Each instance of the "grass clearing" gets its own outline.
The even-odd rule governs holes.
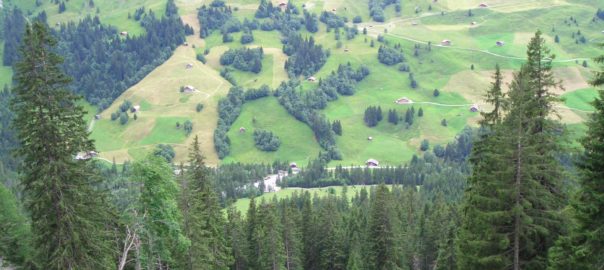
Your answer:
[[[585,88],[587,89],[582,89],[570,92],[561,96],[565,99],[564,101],[565,105],[571,108],[576,109],[588,111],[593,111],[594,109],[591,104],[598,96],[598,90],[591,88]]]
[[[257,205],[264,201],[270,201],[274,199],[282,199],[290,197],[296,194],[301,195],[305,192],[309,192],[312,197],[323,197],[332,195],[337,196],[344,196],[344,192],[345,190],[345,195],[350,201],[359,192],[364,189],[368,191],[376,186],[369,185],[354,185],[352,186],[336,186],[320,188],[311,188],[307,189],[303,188],[286,188],[277,192],[269,193],[265,193],[262,195],[255,198],[256,203]],[[251,199],[247,198],[243,198],[237,200],[234,204],[235,208],[244,215],[246,215]]]
[[[231,154],[223,160],[226,163],[234,162],[255,163],[270,163],[275,160],[279,160],[296,162],[300,164],[306,164],[317,156],[320,150],[319,144],[315,141],[313,132],[307,125],[297,120],[292,116],[282,107],[274,97],[271,96],[248,102],[243,106],[241,114],[232,126],[228,133],[231,143]],[[255,146],[253,135],[254,129],[263,129],[271,131],[281,139],[281,147],[276,152],[266,152],[258,150]],[[243,133],[239,132],[240,127],[244,127],[247,131]]]

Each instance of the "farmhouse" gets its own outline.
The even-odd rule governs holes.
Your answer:
[[[291,162],[289,166],[293,174],[298,174],[301,170],[297,165],[295,162]]]
[[[99,154],[95,151],[89,151],[85,152],[81,152],[77,153],[76,157],[74,158],[77,160],[87,160],[97,156]]]
[[[473,104],[470,108],[470,111],[473,112],[478,112],[479,110],[479,106],[477,104]]]
[[[451,41],[447,39],[441,41],[441,45],[445,46],[449,46],[451,45]]]
[[[283,2],[282,2],[278,5],[279,7],[282,11],[285,11],[287,7],[287,3]]]
[[[505,42],[503,41],[496,41],[496,45],[501,47],[502,46],[506,45],[505,44]]]
[[[193,86],[189,85],[187,85],[182,87],[181,88],[181,92],[187,93],[191,93],[196,91],[196,90]]]
[[[369,167],[378,167],[379,165],[379,161],[378,161],[374,159],[370,159],[366,161],[366,165]]]
[[[408,104],[413,103],[413,101],[406,97],[403,97],[395,101],[396,104]]]

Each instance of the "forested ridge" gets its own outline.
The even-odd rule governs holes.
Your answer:
[[[370,68],[344,63],[306,90],[298,77],[308,77],[323,67],[330,52],[296,32],[304,25],[311,33],[317,20],[334,27],[342,27],[339,16],[326,12],[319,17],[300,11],[289,2],[282,10],[263,0],[253,20],[240,24],[224,1],[217,0],[197,12],[211,24],[201,36],[220,30],[224,36],[236,31],[251,31],[258,22],[261,29],[278,29],[284,36],[283,51],[290,56],[286,66],[291,78],[272,90],[267,86],[246,89],[235,85],[218,103],[218,123],[214,134],[215,150],[222,159],[231,153],[228,134],[247,101],[273,97],[292,116],[309,127],[323,151],[305,164],[293,164],[286,160],[265,164],[226,163],[216,167],[208,167],[197,136],[188,147],[187,162],[173,163],[174,151],[170,145],[159,145],[157,149],[138,161],[110,165],[84,155],[96,152],[85,122],[79,94],[103,108],[132,83],[170,56],[173,49],[183,42],[187,29],[177,16],[175,3],[170,0],[164,17],[142,10],[138,15],[147,34],[135,37],[120,37],[116,29],[101,24],[98,18],[89,18],[51,30],[42,15],[27,24],[19,10],[13,10],[6,24],[25,33],[5,42],[5,50],[20,50],[20,57],[3,59],[14,66],[14,85],[0,92],[0,161],[0,265],[18,269],[230,269],[242,270],[321,269],[417,270],[456,269],[561,269],[598,270],[604,268],[604,129],[604,90],[599,91],[579,152],[568,147],[566,128],[554,115],[559,98],[554,91],[562,86],[552,70],[553,57],[540,31],[529,41],[526,61],[514,72],[509,91],[503,90],[503,73],[497,65],[485,99],[489,109],[482,112],[478,126],[465,128],[449,144],[423,148],[407,164],[374,168],[337,165],[330,168],[330,161],[342,158],[335,139],[347,131],[338,119],[327,119],[322,110],[335,99],[356,94],[356,86],[370,74]],[[225,62],[253,72],[262,56],[262,48],[233,50],[223,56]],[[258,198],[264,192],[264,177],[277,174],[277,184],[283,188],[306,188],[327,187],[327,195],[320,196],[304,189],[287,196]],[[282,142],[270,129],[252,131],[256,148],[275,152]],[[399,45],[379,48],[378,59],[387,66],[406,61]],[[374,20],[383,20],[385,7],[394,3],[400,10],[400,1],[371,0],[368,7]],[[384,117],[380,105],[366,108],[364,123],[373,127]],[[595,87],[604,87],[604,68],[590,82]],[[404,120],[410,127],[416,114],[414,106],[406,111]],[[397,110],[388,110],[388,120],[392,125],[400,120]],[[249,197],[250,203],[242,212],[236,200]],[[90,70],[74,63],[90,61]],[[604,67],[604,55],[594,60]],[[123,112],[133,105],[125,100]],[[416,115],[424,117],[420,107]]]
[[[64,56],[65,62],[61,65],[65,71],[74,80],[68,87],[73,91],[85,97],[88,102],[98,106],[100,110],[107,108],[113,101],[127,89],[138,82],[155,68],[161,64],[171,56],[175,48],[183,43],[185,39],[185,28],[178,14],[174,1],[170,0],[165,14],[157,14],[151,10],[144,10],[139,21],[146,33],[136,36],[128,35],[124,37],[120,36],[120,30],[113,26],[102,24],[98,17],[89,17],[77,22],[62,23],[53,33],[58,39],[57,51]],[[26,18],[20,10],[15,8],[4,18],[4,65],[11,66],[18,61],[18,51],[22,34],[25,30]],[[46,13],[42,13],[36,18],[42,22],[46,21]]]

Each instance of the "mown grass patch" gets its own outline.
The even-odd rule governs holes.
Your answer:
[[[225,158],[223,162],[270,163],[275,160],[290,161],[296,162],[300,164],[307,164],[309,160],[316,158],[320,150],[320,148],[314,137],[312,130],[305,124],[297,120],[289,114],[278,102],[273,96],[257,100],[248,102],[244,105],[241,114],[232,126],[228,134],[231,141],[231,154]],[[255,129],[262,129],[271,131],[281,139],[281,145],[277,151],[273,152],[264,152],[257,149],[254,142],[253,133]],[[240,127],[247,129],[244,133],[239,132]]]

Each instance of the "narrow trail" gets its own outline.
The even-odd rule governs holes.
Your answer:
[[[94,117],[90,122],[88,127],[87,130],[89,133],[92,132],[93,129],[96,121],[95,121]]]

